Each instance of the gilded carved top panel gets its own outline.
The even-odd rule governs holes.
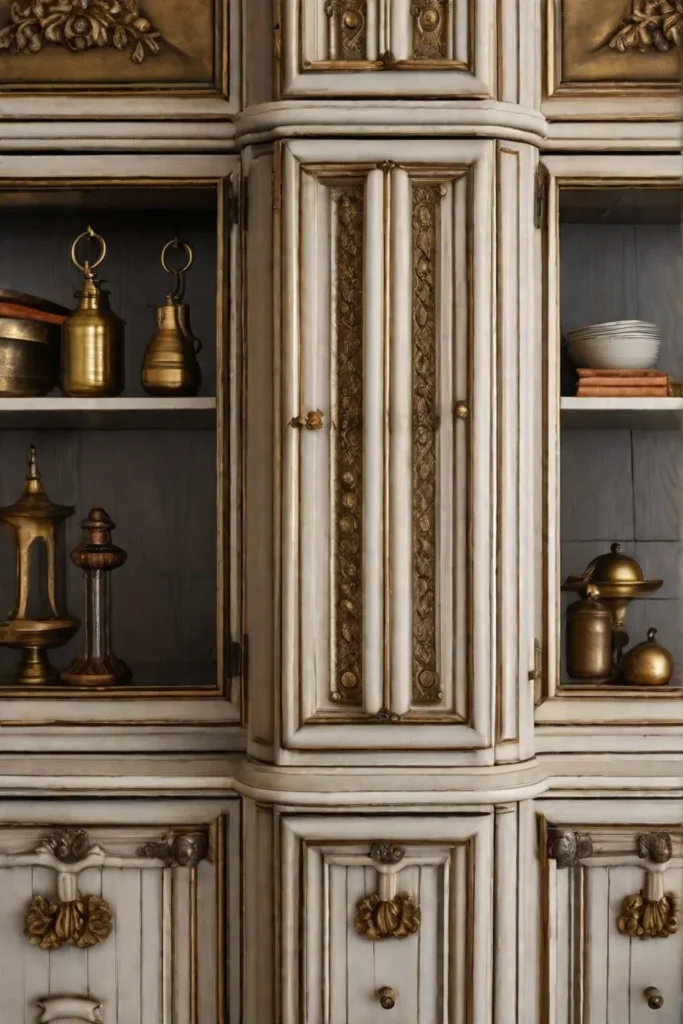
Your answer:
[[[29,92],[58,89],[67,92],[95,89],[102,92],[131,91],[220,92],[225,58],[223,5],[222,0],[96,0],[0,0],[0,90]]]
[[[679,0],[603,0],[598,4],[593,0],[563,0],[557,31],[556,58],[561,66],[557,68],[556,83],[560,88],[603,89],[607,87],[631,86],[668,87],[680,81],[680,49],[683,43],[683,3]]]

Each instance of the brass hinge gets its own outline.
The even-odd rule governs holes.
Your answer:
[[[243,645],[236,641],[230,641],[228,649],[228,659],[227,671],[228,678],[232,679],[240,676],[243,670],[244,656]]]
[[[542,675],[543,651],[538,639],[534,639],[534,666],[533,670],[529,672],[529,679],[533,682],[534,690],[534,701],[535,705],[539,705],[542,700]]]
[[[541,228],[544,226],[546,213],[548,186],[548,173],[544,165],[540,164],[535,175],[535,228]]]

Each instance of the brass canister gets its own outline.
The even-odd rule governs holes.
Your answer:
[[[148,344],[144,354],[141,375],[142,386],[148,394],[156,396],[194,396],[202,383],[201,371],[196,357],[201,349],[201,342],[192,334],[189,306],[182,302],[184,291],[184,275],[193,262],[193,252],[189,245],[174,239],[163,247],[160,260],[164,269],[176,277],[176,289],[167,295],[165,304],[155,309],[157,327]],[[171,270],[166,263],[166,255],[170,247],[180,248],[181,243],[187,255],[187,262],[181,270]]]
[[[597,588],[589,585],[586,590],[586,598],[573,603],[567,610],[566,631],[566,658],[568,675],[573,679],[595,682],[606,682],[614,677],[613,657],[612,611],[597,600]]]
[[[124,389],[124,324],[109,307],[107,294],[100,289],[100,285],[93,273],[106,256],[106,242],[89,227],[73,243],[71,253],[72,262],[83,272],[83,285],[81,291],[75,293],[80,300],[78,307],[62,325],[60,372],[60,388],[66,396],[109,397],[119,395]],[[93,238],[101,244],[101,255],[91,265],[87,260],[82,266],[77,260],[76,249],[83,238]]]

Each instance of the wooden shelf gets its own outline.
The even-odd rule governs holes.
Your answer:
[[[211,397],[189,398],[153,398],[149,397],[83,398],[45,397],[41,398],[0,398],[0,429],[107,429],[214,429],[216,420],[216,399]]]
[[[683,428],[683,398],[590,398],[562,397],[561,402],[561,424],[563,428],[578,429],[674,430]]]

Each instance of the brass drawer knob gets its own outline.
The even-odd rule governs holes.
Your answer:
[[[383,1009],[390,1010],[394,1008],[396,995],[394,989],[390,987],[383,987],[379,989],[378,995],[380,1003]]]
[[[469,418],[469,409],[468,404],[464,401],[457,401],[455,407],[455,414],[457,418],[463,420]]]
[[[644,994],[648,1004],[648,1007],[654,1010],[662,1008],[664,1001],[662,994],[656,987],[651,986],[646,989]]]
[[[290,421],[290,426],[296,428],[304,428],[312,431],[321,429],[323,425],[323,413],[319,410],[314,410],[307,413],[305,418],[301,416],[295,417]]]

